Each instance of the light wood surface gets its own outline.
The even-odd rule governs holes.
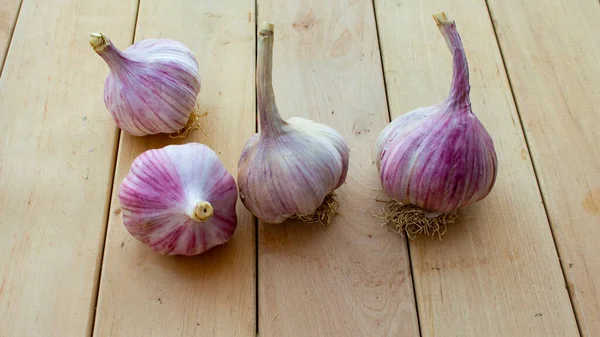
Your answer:
[[[20,6],[22,0],[0,0],[0,75],[1,73],[2,65],[3,65],[13,31],[14,27],[16,23]]]
[[[131,39],[135,8],[121,1],[111,0],[99,2],[90,0],[50,2],[40,1],[24,1],[0,81],[0,124],[4,129],[0,142],[0,320],[0,336],[85,336],[91,328],[96,293],[100,251],[103,244],[109,193],[116,148],[116,129],[109,114],[105,111],[102,96],[104,66],[98,62],[86,62],[95,55],[88,44],[88,31],[101,27],[121,45]]]
[[[527,1],[495,1],[490,1],[490,9],[496,25],[507,68],[533,157],[568,286],[583,336],[600,336],[600,152],[598,148],[600,141],[600,18],[600,6],[597,0],[571,1],[567,2],[554,0],[542,3]]]
[[[388,115],[372,3],[368,0],[348,1],[258,0],[258,22],[269,21],[275,24],[274,40],[273,79],[277,103],[283,118],[300,116],[335,127],[345,138],[350,148],[350,166],[346,183],[337,192],[340,203],[340,213],[329,227],[293,222],[276,225],[259,223],[259,308],[259,333],[260,337],[279,336],[419,336],[406,241],[381,227],[380,221],[366,213],[377,208],[376,198],[380,187],[372,153],[377,134],[388,121]]]
[[[94,336],[256,336],[255,267],[256,254],[253,218],[238,200],[238,228],[229,242],[202,255],[190,258],[160,256],[131,237],[124,228],[117,197],[118,189],[134,158],[147,149],[162,147],[177,142],[167,136],[135,137],[122,133],[121,137],[101,282]],[[173,1],[145,0],[141,2],[136,33],[136,41],[148,38],[170,38],[182,42],[194,52],[199,63],[202,85],[199,99],[202,112],[208,112],[202,123],[208,137],[198,130],[188,136],[184,142],[197,141],[206,144],[216,151],[230,173],[236,176],[237,161],[245,140],[253,134],[255,129],[254,57],[255,51],[254,1],[244,0],[208,1]]]
[[[431,16],[435,11],[444,10],[451,20],[455,20],[466,50],[470,68],[472,105],[475,113],[493,137],[498,155],[499,173],[495,187],[487,198],[463,210],[459,222],[449,228],[443,240],[420,238],[410,243],[410,247],[422,336],[578,336],[577,328],[558,259],[505,73],[486,6],[484,1],[428,1],[412,2],[375,0],[389,101],[393,118],[418,107],[436,104],[447,96],[451,79],[452,57]]]
[[[0,121],[4,130],[0,143],[0,336],[256,336],[291,336],[579,336],[600,336],[600,157],[598,153],[600,104],[600,6],[597,0],[552,1],[501,0],[373,0],[222,0],[176,1],[0,0]],[[330,227],[291,222],[278,225],[258,224],[239,201],[239,227],[230,242],[198,257],[161,257],[131,237],[123,227],[117,191],[133,159],[145,150],[183,142],[199,141],[213,147],[234,177],[241,148],[256,129],[254,73],[256,10],[259,24],[266,20],[275,23],[274,64],[275,95],[283,117],[302,116],[334,127],[342,133],[351,149],[348,181],[337,192],[341,213]],[[451,78],[451,56],[430,14],[442,9],[457,22],[470,61],[472,107],[495,141],[500,164],[497,185],[486,199],[461,211],[461,221],[450,228],[442,240],[422,238],[409,242],[380,226],[380,221],[367,214],[383,206],[375,200],[381,189],[373,156],[375,139],[389,120],[417,107],[437,103],[447,95]],[[201,122],[209,137],[197,130],[182,141],[160,136],[134,138],[118,132],[101,99],[108,68],[89,46],[88,32],[101,30],[124,50],[135,39],[163,37],[183,41],[197,55],[202,76],[201,111],[210,113]]]

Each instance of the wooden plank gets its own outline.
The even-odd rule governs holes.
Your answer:
[[[292,222],[276,225],[259,223],[259,336],[419,336],[406,241],[381,227],[379,221],[366,213],[377,208],[376,198],[380,187],[372,153],[378,132],[388,121],[388,117],[373,10],[371,1],[259,0],[259,22],[269,21],[275,24],[273,80],[278,107],[284,119],[294,116],[304,117],[335,127],[345,138],[350,148],[350,166],[346,183],[337,192],[340,203],[339,215],[329,228]]]
[[[460,222],[449,228],[443,240],[420,238],[410,243],[410,247],[422,336],[577,336],[577,328],[539,192],[485,2],[460,0],[406,2],[390,0],[376,0],[376,6],[390,109],[393,118],[418,107],[436,104],[446,97],[451,80],[452,58],[431,16],[436,11],[442,9],[455,21],[464,43],[470,67],[472,107],[475,113],[489,131],[495,143],[499,162],[498,178],[494,189],[486,199],[462,210]]]
[[[563,1],[546,1],[543,5],[528,1],[509,0],[505,1],[490,1],[490,7],[496,26],[507,68],[527,136],[558,249],[582,335],[590,336],[600,336],[600,210],[600,153],[597,148],[600,143],[600,132],[597,127],[600,123],[600,7],[597,0]]]
[[[20,6],[22,0],[0,0],[0,75],[5,58],[17,19]]]
[[[120,184],[135,157],[147,149],[158,148],[177,142],[167,136],[135,137],[122,133],[112,202],[94,336],[256,336],[255,264],[256,256],[253,218],[238,200],[238,228],[229,242],[204,254],[191,258],[161,256],[131,237],[123,227],[117,195]],[[186,142],[196,141],[206,144],[216,151],[230,173],[236,176],[237,161],[245,142],[255,131],[255,104],[254,75],[255,43],[254,2],[249,0],[203,1],[175,1],[145,0],[141,3],[135,40],[150,38],[170,38],[180,41],[190,48],[197,57],[203,82],[200,96],[201,110],[210,113],[202,122],[209,138],[199,130],[187,136]]]
[[[102,101],[103,76],[107,68],[99,62],[87,62],[95,57],[88,44],[88,32],[102,26],[120,45],[132,40],[136,6],[119,1],[67,0],[52,1],[24,1],[0,81],[0,124],[4,129],[0,142],[0,296],[0,336],[84,336],[91,332],[101,252],[108,208],[108,196],[112,179],[116,146],[116,128]]]

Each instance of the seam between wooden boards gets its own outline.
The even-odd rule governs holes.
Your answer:
[[[112,198],[106,235],[104,257],[97,306],[96,320],[93,335],[98,336],[112,332],[143,331],[159,333],[170,328],[188,331],[202,330],[210,334],[215,332],[222,317],[215,315],[196,315],[199,306],[211,306],[219,310],[232,312],[218,302],[230,298],[214,280],[225,280],[228,271],[241,275],[241,279],[227,284],[243,298],[243,303],[236,301],[237,296],[230,301],[233,310],[239,311],[241,315],[231,315],[231,325],[221,325],[229,334],[248,333],[255,335],[255,304],[251,302],[255,297],[253,275],[255,271],[254,260],[254,225],[251,218],[237,205],[238,215],[243,215],[243,227],[239,226],[239,238],[220,248],[224,253],[213,252],[193,258],[160,256],[132,238],[123,226],[118,197],[118,184],[130,168],[131,160],[147,150],[183,143],[197,142],[207,145],[220,155],[223,148],[231,149],[234,145],[219,145],[214,136],[218,132],[223,135],[228,126],[220,120],[231,121],[239,111],[244,111],[239,126],[249,136],[254,133],[252,115],[247,115],[251,109],[254,97],[249,85],[250,71],[253,66],[251,57],[254,22],[251,23],[254,2],[245,0],[218,2],[188,2],[184,1],[164,2],[150,0],[142,1],[139,7],[135,35],[135,43],[147,38],[164,38],[178,40],[188,45],[200,63],[200,68],[207,80],[218,75],[206,60],[230,49],[244,53],[234,58],[246,60],[240,64],[244,81],[223,80],[210,83],[198,98],[210,115],[223,112],[219,118],[202,120],[208,134],[204,136],[199,132],[188,135],[184,141],[171,140],[164,134],[141,139],[130,136],[127,132],[121,132]],[[143,293],[151,297],[160,292],[157,304],[174,305],[166,312],[164,307],[149,307],[147,302],[131,298],[123,300],[123,296],[139,289],[137,280],[123,280],[122,271],[129,270],[134,277],[147,275],[144,270],[136,269],[135,261],[127,259],[131,252],[136,252],[151,260],[149,265],[174,269],[164,272],[176,282],[183,282],[172,288],[169,283],[153,282],[142,282],[153,291]],[[137,307],[142,306],[148,315],[156,316],[142,325],[126,324],[123,319],[136,314],[127,308],[130,304]],[[223,98],[235,92],[227,88],[244,90],[243,101],[222,106]],[[242,29],[221,34],[218,41],[211,40],[214,32],[231,23]],[[229,254],[240,263],[240,268],[233,268],[223,257]],[[234,169],[233,155],[230,149],[229,154],[223,152],[228,168]],[[172,25],[168,17],[179,17],[184,24]],[[203,292],[201,282],[205,283],[216,291]],[[179,303],[165,301],[167,295],[179,299]],[[193,296],[185,295],[186,290],[194,288]],[[131,251],[123,248],[126,243],[131,243]],[[189,305],[189,313],[182,307],[185,303]],[[197,299],[208,299],[204,303]],[[182,273],[182,277],[177,276],[178,271]],[[240,254],[232,253],[240,249]],[[208,268],[203,272],[202,265]]]
[[[0,65],[0,76],[2,75],[4,67],[12,41],[16,27],[18,21],[21,13],[22,3],[23,5],[23,0],[21,0],[17,9],[17,13],[12,25],[11,30],[10,37],[7,42],[6,49],[3,55],[2,56],[2,61]]]
[[[98,299],[99,299],[100,285],[102,278],[102,267],[104,259],[108,228],[108,224],[110,217],[110,213],[112,209],[112,196],[116,183],[116,169],[118,164],[121,140],[123,134],[117,126],[115,141],[113,146],[112,169],[110,175],[110,183],[107,189],[106,204],[104,215],[104,230],[99,249],[97,265],[95,276],[93,300],[90,302],[91,306],[88,321],[89,321],[87,335],[93,337],[96,320]],[[139,15],[140,5],[142,0],[138,0],[136,13],[134,21],[131,43],[135,42],[137,26]]]
[[[582,332],[577,313],[577,310],[573,302],[573,295],[571,289],[565,285],[568,283],[563,262],[556,240],[555,234],[551,224],[546,197],[541,185],[537,167],[532,152],[528,135],[525,129],[523,120],[519,105],[516,97],[510,74],[505,61],[505,56],[498,35],[496,24],[492,10],[489,4],[489,0],[485,0],[486,7],[496,43],[506,78],[510,91],[511,98],[515,108],[519,121],[520,129],[527,148],[527,152],[531,163],[533,172],[544,210],[546,216],[546,220],[552,237],[552,240],[558,259],[565,286],[569,295],[569,300],[579,335],[582,336]]]
[[[260,18],[267,18],[269,15],[277,18],[275,23],[284,24],[286,31],[280,35],[288,38],[287,45],[295,47],[292,51],[275,42],[283,53],[278,56],[273,58],[277,59],[281,57],[287,61],[281,61],[280,65],[289,65],[290,61],[286,56],[292,57],[294,61],[298,60],[302,64],[293,70],[295,76],[312,79],[307,81],[326,82],[330,81],[330,77],[318,77],[310,72],[311,68],[315,72],[319,72],[319,70],[328,69],[331,73],[331,81],[335,82],[336,79],[344,83],[349,80],[347,78],[346,68],[340,70],[341,74],[333,72],[333,69],[350,64],[350,56],[343,62],[331,64],[332,60],[351,54],[355,58],[352,62],[355,77],[360,77],[362,72],[366,79],[361,82],[360,88],[376,89],[377,94],[368,95],[366,100],[369,104],[369,108],[363,108],[372,112],[376,106],[376,117],[373,117],[372,123],[377,124],[377,128],[382,128],[389,122],[389,111],[387,105],[387,98],[385,94],[385,82],[382,74],[377,75],[372,72],[382,71],[381,64],[377,65],[376,62],[380,62],[382,55],[374,55],[375,52],[379,52],[379,42],[377,37],[375,17],[373,7],[369,8],[366,6],[372,6],[372,1],[348,1],[348,5],[344,1],[340,3],[331,3],[328,8],[327,3],[311,1],[299,1],[293,2],[291,6],[288,6],[289,2],[285,4],[288,8],[288,12],[296,13],[296,16],[292,15],[281,17],[277,17],[277,10],[283,6],[281,1],[275,1],[264,1],[258,6],[264,5],[267,13],[260,12]],[[269,258],[266,250],[273,249],[279,252],[284,252],[289,253],[291,248],[295,253],[297,248],[299,253],[295,256],[293,261],[299,266],[305,267],[312,272],[311,266],[317,266],[319,261],[312,259],[315,253],[314,249],[318,249],[320,254],[322,246],[320,244],[314,246],[308,250],[302,245],[288,244],[289,242],[285,240],[285,247],[280,244],[279,238],[275,239],[275,235],[283,234],[290,235],[289,237],[301,237],[307,233],[294,229],[287,233],[280,229],[273,229],[265,226],[260,234],[261,249],[262,249],[260,256],[262,260],[261,265],[261,276],[260,281],[261,291],[269,291],[268,285],[280,283],[286,283],[285,288],[291,288],[287,282],[294,278],[285,273],[285,268],[289,271],[291,267],[281,267],[285,261],[278,261],[277,257]],[[298,315],[300,317],[304,314],[308,320],[299,321],[296,316],[289,320],[284,323],[280,322],[271,324],[277,317],[281,317],[280,309],[288,302],[283,298],[290,293],[285,291],[280,291],[279,294],[274,295],[269,299],[261,298],[261,318],[260,327],[262,333],[273,334],[275,329],[280,335],[284,331],[298,333],[298,329],[307,329],[310,331],[304,331],[304,334],[316,333],[316,329],[321,333],[328,333],[327,327],[333,326],[332,321],[338,322],[337,317],[353,315],[342,310],[346,304],[340,301],[341,304],[335,303],[337,311],[342,312],[342,314],[336,313],[334,314],[336,318],[332,319],[333,315],[328,317],[329,322],[320,321],[325,317],[321,317],[313,312],[309,314],[305,312]],[[307,91],[313,94],[302,93],[310,100],[312,94],[319,97],[313,102],[309,103],[311,109],[316,107],[312,106],[318,104],[319,108],[314,110],[332,108],[331,114],[338,113],[338,109],[348,109],[351,104],[347,103],[344,99],[338,100],[335,93],[344,89],[338,88],[326,88],[330,90],[322,96],[334,96],[330,98],[326,98],[319,95],[323,91],[315,90],[316,94],[311,91],[313,87],[309,83]],[[324,288],[323,293],[335,300],[332,294],[338,294],[329,288],[333,288],[332,284],[336,284],[338,289],[341,287],[341,284],[331,283],[336,281],[330,278],[326,281],[321,281],[325,278],[317,278],[315,282],[315,277],[309,276],[303,281],[298,281],[294,280],[294,285],[300,285],[305,290],[320,290],[322,283]],[[417,331],[414,326],[417,321],[414,316],[417,311],[412,311],[414,306],[414,298],[410,300],[413,302],[410,306],[406,306],[403,301],[401,308],[398,303],[389,304],[390,301],[384,302],[380,300],[378,308],[382,310],[396,310],[405,314],[410,311],[410,334],[417,336]],[[377,136],[371,135],[368,141],[361,139],[352,137],[361,134],[360,130],[357,134],[354,128],[356,125],[350,122],[348,124],[347,133],[343,133],[344,137],[348,137],[354,141],[357,149],[363,153],[369,153],[369,158],[372,151],[370,144],[375,142],[370,139]],[[338,256],[327,257],[328,262],[332,264],[343,263],[351,267],[353,261],[358,265],[362,257],[368,256],[367,252],[364,255],[357,253],[358,258],[354,260],[346,258],[338,258]],[[389,286],[390,291],[397,291],[401,288],[403,296],[395,296],[393,300],[405,299],[413,296],[414,288],[412,290],[401,286],[396,282],[393,286]],[[318,118],[325,118],[326,122],[328,119],[323,115],[309,114],[304,111],[313,111],[305,107],[304,110],[295,106],[297,112],[302,110],[305,113],[301,115],[291,113],[286,116],[287,118],[295,116],[313,119],[316,123]],[[315,308],[316,311],[326,307],[321,297],[316,297],[311,300],[306,299],[306,306],[309,308]],[[394,250],[395,253],[401,253],[403,262],[408,256],[404,247],[397,249],[398,244],[404,245],[404,239],[400,239],[395,236],[390,236],[393,238]],[[340,52],[341,56],[334,53],[328,55],[327,48],[331,47],[336,39],[348,44],[340,43],[346,47],[342,47],[343,51]],[[372,226],[377,230],[386,231],[378,226],[378,222],[372,218],[368,218],[367,212],[361,212],[361,216],[365,216],[366,222],[358,221],[364,225]],[[370,323],[378,326],[387,326],[380,329],[406,329],[407,324],[403,324],[401,328],[395,327],[390,328],[390,321],[388,318],[387,322],[381,322],[373,319]],[[342,328],[355,324],[346,318],[339,319],[340,324],[336,324],[335,331],[341,334]],[[292,104],[298,100],[302,100],[303,98],[292,95],[288,92],[287,97],[285,93],[282,96],[283,101],[278,100],[278,104],[281,104],[280,101],[285,105],[286,97],[288,98],[288,104]],[[355,116],[363,116],[361,117],[366,119],[357,123],[371,123],[371,119],[367,119],[366,113],[361,115],[361,109],[355,109],[352,116],[348,115],[343,117],[348,119]],[[403,264],[402,275],[402,284],[406,284],[406,282],[410,282],[409,275],[405,275],[410,272],[410,268],[408,264]],[[367,188],[370,192],[377,188],[370,179],[368,185],[364,185],[365,190],[359,187],[361,191],[366,192]],[[297,291],[298,287],[294,287],[294,293],[302,300],[307,298],[301,294],[306,294],[306,292]],[[352,36],[354,42],[359,40],[363,43],[348,43],[348,40],[340,40],[338,38]],[[336,116],[337,121],[329,121],[340,129],[344,128],[344,124],[340,123],[339,117]],[[278,272],[265,271],[272,266],[280,267],[278,276],[271,277]],[[361,65],[359,60],[361,51],[366,57],[365,65]],[[312,47],[316,49],[317,56],[305,49]],[[378,294],[379,288],[372,287],[374,293],[373,300]],[[299,87],[302,84],[290,84],[287,81],[286,87],[294,87],[294,85]],[[265,315],[270,316],[270,312],[275,315],[269,323],[270,317],[265,317]],[[340,237],[332,236],[324,236],[329,239],[337,239]],[[302,255],[309,252],[311,260],[306,261],[307,255]],[[352,320],[359,320],[362,318],[355,315]],[[382,232],[380,237],[387,237],[382,234],[391,234],[388,232]],[[364,284],[369,283],[361,278],[360,283]],[[354,307],[356,313],[363,307]],[[353,31],[358,26],[362,27],[362,30]],[[316,45],[309,42],[317,38]],[[351,289],[358,289],[359,286],[353,285]],[[360,334],[359,330],[354,330],[353,333]],[[351,236],[352,240],[358,240],[357,237]],[[373,173],[373,171],[365,169],[365,172]],[[397,276],[398,271],[394,269],[394,275]],[[302,45],[305,41],[310,47]],[[352,278],[345,276],[344,281]],[[359,11],[356,9],[357,3],[360,7]],[[293,313],[293,309],[284,309],[284,311],[289,310]],[[279,88],[279,90],[284,92],[287,90]],[[316,235],[326,235],[321,232]],[[343,77],[334,77],[339,74]],[[395,276],[394,282],[399,279]],[[316,58],[316,61],[311,60],[311,58]],[[356,71],[361,72],[356,76]],[[299,308],[303,305],[296,304]],[[372,132],[369,128],[366,132]],[[365,41],[365,40],[368,40],[368,46]],[[348,172],[354,169],[351,167]],[[371,309],[371,316],[374,314]],[[355,89],[355,85],[350,87]],[[351,153],[355,149],[350,149]],[[374,203],[374,199],[369,201]],[[341,213],[347,215],[342,210]],[[386,243],[391,242],[386,239]],[[272,243],[277,239],[277,243]],[[336,277],[334,272],[332,277]],[[361,24],[356,25],[357,21]],[[313,327],[309,326],[312,322]],[[303,270],[306,276],[307,272]],[[379,282],[377,286],[382,285]],[[326,303],[332,303],[331,300]],[[289,323],[295,321],[296,319],[296,323]],[[277,64],[273,67],[277,68]],[[355,170],[353,174],[357,174]],[[346,86],[341,87],[346,89]],[[372,198],[375,199],[375,194]],[[381,297],[376,298],[381,300]],[[348,192],[350,196],[353,195]],[[364,83],[368,80],[367,84]],[[349,20],[353,20],[351,23]],[[355,161],[351,159],[351,162]],[[335,235],[339,235],[337,232]],[[260,7],[259,10],[263,9]]]
[[[427,1],[422,5],[417,4],[409,5],[405,3],[394,1],[383,1],[377,2],[379,9],[378,16],[380,19],[383,49],[386,53],[383,58],[387,61],[384,66],[390,73],[386,73],[390,90],[394,90],[395,86],[403,89],[407,87],[414,86],[414,83],[402,83],[407,80],[402,76],[415,76],[409,78],[413,81],[418,78],[422,71],[427,71],[427,66],[431,67],[432,59],[419,60],[419,68],[413,72],[402,68],[405,68],[406,61],[415,58],[423,58],[423,54],[412,54],[409,49],[407,55],[402,55],[398,56],[399,61],[395,61],[396,53],[401,53],[414,44],[418,47],[422,47],[423,42],[419,41],[419,37],[431,39],[434,30],[426,27],[427,32],[421,35],[422,28],[415,26],[424,24],[424,19],[414,18],[410,18],[410,11],[422,13],[425,12],[434,12],[440,9],[439,6],[448,7],[448,12],[464,12],[458,15],[463,20],[470,22],[469,16],[464,14],[470,8],[463,2],[457,2],[450,0],[440,4],[439,1]],[[473,34],[475,40],[468,42],[476,44],[478,42],[486,47],[489,50],[483,53],[484,57],[474,53],[474,61],[480,63],[478,66],[484,71],[480,73],[476,70],[473,72],[478,76],[476,81],[486,80],[490,86],[489,82],[498,82],[491,85],[489,98],[507,110],[511,110],[510,117],[513,117],[514,127],[507,127],[510,123],[509,116],[499,116],[491,118],[492,122],[491,127],[499,128],[500,139],[516,149],[522,148],[523,154],[521,159],[514,155],[514,150],[509,150],[510,155],[506,155],[517,164],[516,159],[528,160],[525,158],[524,139],[520,138],[520,125],[517,125],[515,115],[516,111],[510,102],[514,99],[507,96],[510,90],[505,79],[501,78],[502,76],[500,68],[505,66],[498,63],[502,60],[493,48],[498,48],[496,41],[490,41],[492,32],[487,26],[489,21],[489,13],[483,13],[486,9],[477,5],[480,18],[475,21],[478,24],[467,24],[467,31],[479,30],[483,33]],[[421,245],[419,242],[411,242],[411,248],[413,255],[417,259],[413,262],[417,272],[414,276],[416,280],[421,281],[422,270],[427,280],[434,280],[435,284],[439,282],[443,285],[447,283],[452,290],[452,284],[447,282],[453,280],[458,283],[454,285],[460,285],[462,278],[456,274],[448,275],[451,279],[444,279],[444,275],[433,274],[423,264],[423,262],[430,262],[434,258],[443,260],[444,256],[440,255],[440,251],[448,253],[448,249],[434,250],[438,247],[437,245],[432,249],[433,255],[426,255],[430,252],[428,244]],[[434,334],[433,328],[436,327],[436,330],[443,330],[444,326],[434,322],[443,320],[434,318],[436,315],[430,315],[432,324],[425,324],[427,314],[431,311],[433,313],[447,313],[448,307],[439,306],[431,305],[427,305],[427,299],[431,298],[435,301],[444,300],[442,293],[442,286],[440,286],[439,293],[436,293],[436,289],[430,284],[428,285],[421,282],[414,284],[420,296],[418,303],[421,314],[423,335]],[[560,299],[561,307],[564,307],[564,317],[570,317],[567,301],[567,293],[559,289],[564,286],[560,280],[561,276],[558,275],[559,270],[554,268],[557,266],[556,261],[556,256],[552,249],[551,238],[545,237],[544,242],[544,250],[543,255],[539,255],[535,250],[523,250],[527,255],[528,260],[519,260],[529,262],[533,258],[536,260],[546,262],[552,270],[551,274],[554,286],[551,288],[546,287],[543,291],[549,296],[553,288],[560,293]],[[410,99],[410,93],[403,92],[398,96],[389,96],[390,103],[392,111],[392,116],[397,116],[398,113],[402,114],[402,110],[407,111],[412,106],[419,106],[419,103]],[[518,172],[520,178],[516,181],[526,182],[528,189],[527,194],[534,199],[540,193],[531,175],[531,168],[522,167]],[[552,232],[546,232],[546,226],[541,207],[541,197],[536,205],[537,211],[535,217],[523,215],[516,218],[519,219],[533,219],[537,230],[552,235]],[[494,245],[495,249],[488,249],[484,251],[493,259],[494,264],[502,263],[505,259],[513,261],[514,256],[500,255],[501,251],[499,249],[512,248],[508,245],[504,244]],[[406,33],[403,34],[401,30],[393,32],[393,29],[402,24],[393,22],[400,19],[396,15],[386,13],[389,8],[392,12],[390,13],[400,13],[404,12],[402,18],[410,19],[410,24],[412,28],[410,35],[415,34],[414,38],[406,37]],[[526,274],[529,279],[536,280],[549,274],[542,270],[539,270],[534,273]],[[464,315],[465,319],[469,320],[475,317],[486,319],[491,319],[489,315],[472,312]],[[495,283],[500,286],[505,284],[514,288],[511,289],[520,289],[511,281],[499,281]],[[494,59],[493,63],[498,67],[497,72],[498,76],[494,76],[494,68],[488,68],[489,64],[487,59]],[[488,235],[496,230],[492,227],[489,229],[483,229],[483,232],[476,230],[476,234]],[[397,48],[392,44],[386,45],[387,40],[394,41],[402,41],[402,48]],[[509,197],[514,193],[502,185],[504,191],[501,198]],[[490,331],[489,327],[495,324],[485,324],[477,323],[482,331]],[[446,93],[440,91],[442,86],[432,87],[437,90],[434,98],[441,97]],[[536,233],[530,230],[528,237],[535,243],[542,242],[535,238]],[[503,331],[506,329],[518,329],[516,325],[506,327],[496,326],[496,331]],[[489,116],[494,115],[493,106],[487,105],[486,109]],[[486,83],[476,82],[478,86],[478,90],[486,90]],[[569,319],[569,331],[575,331],[575,322]],[[469,291],[464,292],[458,298],[464,298],[469,296]],[[485,276],[498,275],[497,272],[488,271]],[[478,300],[467,300],[477,305],[483,304]],[[433,94],[422,94],[428,99],[433,99]],[[483,97],[482,103],[485,107],[488,97]],[[505,230],[501,232],[503,236],[510,236]],[[487,287],[483,287],[479,290],[490,290],[495,291]],[[548,300],[542,300],[542,304],[549,304]],[[506,303],[515,303],[515,301],[508,299]],[[411,106],[403,100],[407,98]],[[535,310],[527,304],[527,309]],[[511,310],[511,308],[505,306],[504,310]],[[495,211],[497,217],[499,212],[497,208]],[[479,282],[479,284],[485,284],[485,280]],[[423,48],[427,52],[431,51],[427,48]],[[424,80],[424,84],[432,81]],[[516,226],[513,219],[513,224],[511,228]],[[428,294],[427,291],[431,291],[433,295]],[[473,266],[480,267],[478,263]],[[480,275],[474,271],[475,276]],[[513,182],[514,181],[511,177],[509,181]],[[389,19],[387,25],[385,19]],[[528,303],[535,303],[535,300],[532,301]],[[516,240],[524,243],[523,240]],[[530,163],[522,165],[532,165]],[[533,324],[530,328],[534,329]],[[523,164],[520,160],[518,163]],[[397,7],[405,7],[400,9]],[[421,97],[419,101],[424,99]],[[487,263],[486,259],[483,263]],[[551,298],[555,298],[552,294]],[[574,336],[575,332],[571,332]],[[389,26],[390,28],[384,29]]]
[[[391,113],[388,96],[388,88],[386,79],[385,74],[385,66],[383,56],[382,47],[380,41],[379,23],[377,17],[377,12],[375,0],[371,0],[372,7],[376,33],[377,43],[379,51],[381,70],[382,80],[384,88],[384,92],[386,103],[387,114],[389,123],[393,120]],[[416,315],[417,321],[417,328],[419,336],[422,336],[421,322],[419,310],[418,303],[417,293],[415,285],[414,271],[409,241],[409,237],[405,237],[405,243],[410,272],[413,293],[414,303],[414,310]]]
[[[259,249],[260,245],[259,240],[259,221],[257,217],[252,214],[252,218],[254,226],[255,260],[255,325],[257,337],[259,336],[259,315],[260,311],[259,304]],[[254,69],[253,73],[256,79],[256,71],[258,59],[258,0],[254,0],[254,22],[255,26],[254,33],[255,49],[254,58]],[[255,111],[255,133],[258,133],[259,124],[258,98],[256,89],[256,85],[254,85]]]

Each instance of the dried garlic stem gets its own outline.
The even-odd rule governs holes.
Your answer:
[[[298,219],[304,222],[309,223],[319,223],[323,225],[327,226],[331,224],[336,214],[338,214],[337,211],[339,204],[335,199],[336,194],[333,192],[326,196],[322,204],[317,209],[314,213],[307,215],[300,216],[298,215],[292,216],[291,219]]]
[[[193,219],[200,222],[205,222],[212,218],[213,214],[213,209],[212,205],[208,202],[204,201],[200,201],[196,206],[194,214]]]
[[[274,25],[265,21],[262,25],[258,40],[258,58],[256,82],[260,125],[261,129],[261,135],[267,136],[278,133],[286,123],[281,117],[276,104],[274,92],[272,84],[272,71],[273,57]]]
[[[455,222],[458,216],[455,212],[445,213],[432,217],[428,216],[427,212],[418,206],[412,205],[405,205],[398,203],[394,200],[390,200],[385,204],[383,209],[374,216],[383,221],[383,225],[385,225],[393,231],[401,235],[405,232],[410,239],[414,239],[417,235],[422,234],[429,236],[433,236],[437,234],[439,238],[446,232],[447,226]]]
[[[459,34],[456,28],[455,22],[449,20],[444,12],[438,12],[432,15],[440,31],[440,32],[445,39],[449,49],[453,56],[453,72],[450,96],[452,103],[459,104],[465,104],[470,106],[469,96],[470,90],[469,73],[468,64],[465,51]]]
[[[108,65],[112,70],[119,69],[122,67],[124,62],[126,62],[127,58],[111,41],[111,40],[101,33],[90,33],[90,44],[95,52],[101,57],[105,60]]]
[[[445,28],[446,25],[450,24],[450,23],[444,11],[440,11],[435,13],[432,16],[437,25],[438,28],[445,39],[449,49],[453,54],[453,47]]]

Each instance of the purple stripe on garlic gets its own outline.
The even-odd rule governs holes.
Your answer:
[[[472,111],[469,95],[470,90],[468,64],[462,42],[453,21],[448,21],[444,12],[434,13],[434,18],[453,56],[453,73],[450,93],[446,99],[437,105],[418,108],[392,121],[381,133],[376,144],[377,163],[383,190],[393,201],[387,204],[380,217],[399,231],[405,231],[411,236],[420,233],[431,234],[445,230],[445,225],[455,220],[454,212],[460,208],[474,203],[486,197],[494,185],[497,174],[497,157],[491,137]]]
[[[294,117],[284,122],[279,113],[272,84],[273,24],[265,23],[260,31],[258,43],[257,82],[257,92],[261,133],[255,135],[247,141],[238,164],[238,183],[241,201],[255,216],[268,223],[280,223],[289,218],[298,218],[306,222],[320,222],[329,224],[333,219],[337,205],[331,194],[344,183],[347,174],[349,158],[349,150],[342,136],[331,127],[302,118]]]
[[[123,51],[118,50],[109,39],[99,33],[93,33],[90,42],[95,51],[105,60],[111,70],[105,82],[104,95],[104,102],[119,128],[135,136],[142,136],[160,133],[176,133],[190,126],[190,121],[196,121],[197,115],[194,110],[201,85],[197,62],[192,52],[180,42],[166,39],[149,39],[138,42]]]
[[[132,236],[144,243],[160,254],[173,255],[197,255],[229,240],[237,226],[236,204],[238,195],[236,185],[232,175],[228,173],[216,154],[207,146],[195,143],[180,145],[170,145],[161,149],[149,150],[143,153],[134,160],[128,173],[121,185],[119,195],[125,227]]]

